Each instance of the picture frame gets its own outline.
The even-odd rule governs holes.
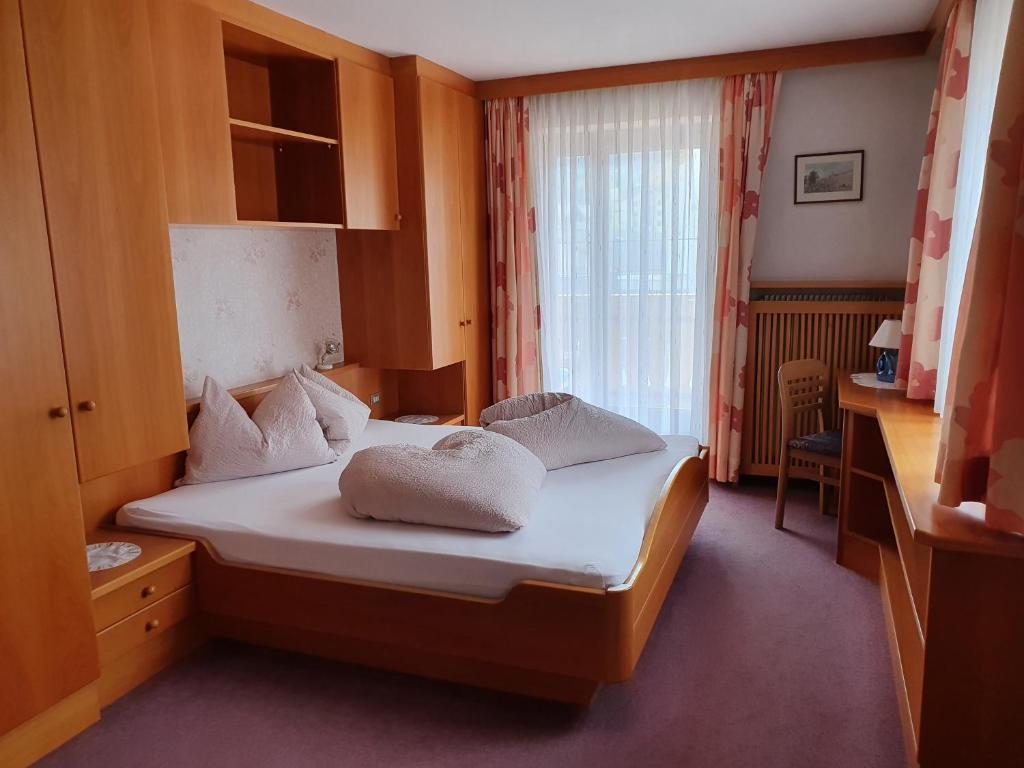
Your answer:
[[[863,179],[865,150],[842,151],[796,155],[794,159],[794,204],[859,201],[863,200]]]

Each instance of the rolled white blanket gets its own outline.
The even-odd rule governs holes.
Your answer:
[[[665,441],[650,429],[628,418],[595,406],[569,394],[545,392],[520,396],[501,401],[483,410],[479,421],[486,431],[505,435],[527,448],[540,459],[548,471],[572,465],[661,450],[667,447]]]
[[[354,517],[432,525],[490,532],[516,531],[528,521],[546,472],[540,460],[524,447],[504,436],[479,430],[463,430],[444,437],[430,449],[406,444],[374,446],[355,453],[339,479],[343,510]]]

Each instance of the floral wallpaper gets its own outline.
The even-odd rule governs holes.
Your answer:
[[[335,236],[332,230],[293,230],[171,227],[170,236],[183,370],[186,397],[200,396],[204,377],[210,375],[227,388],[275,377],[304,362],[314,364],[326,339],[342,340]]]

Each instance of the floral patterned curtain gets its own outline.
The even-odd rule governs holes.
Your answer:
[[[534,210],[528,198],[527,169],[527,151],[528,113],[523,97],[491,100],[485,103],[488,210],[489,214],[489,246],[491,281],[493,393],[496,400],[538,391],[541,387],[541,366],[539,356],[540,307],[537,281]]]
[[[743,414],[750,275],[762,179],[769,149],[772,119],[780,78],[777,72],[733,76],[725,79],[721,105],[718,269],[716,278],[714,327],[712,346],[709,425],[711,474],[716,481],[738,481]]]
[[[965,99],[974,13],[974,0],[961,0],[952,10],[947,22],[921,171],[910,248],[905,304],[902,321],[902,337],[897,366],[897,382],[907,385],[907,398],[929,400],[935,397],[941,333],[958,165],[963,133]]]
[[[939,502],[952,506],[969,500],[986,502],[986,522],[1002,529],[1024,534],[1024,408],[1020,405],[1024,386],[1024,47],[1016,43],[1024,39],[1024,0],[1013,1],[995,104],[982,194],[954,340],[952,368],[945,406],[938,466]]]

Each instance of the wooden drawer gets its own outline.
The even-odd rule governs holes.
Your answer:
[[[192,581],[192,568],[191,557],[182,557],[123,586],[93,601],[93,608],[96,632],[99,632],[124,619],[180,589]]]
[[[188,585],[148,606],[129,617],[100,632],[97,637],[100,665],[104,667],[151,638],[158,636],[192,614],[194,601],[192,585]]]

